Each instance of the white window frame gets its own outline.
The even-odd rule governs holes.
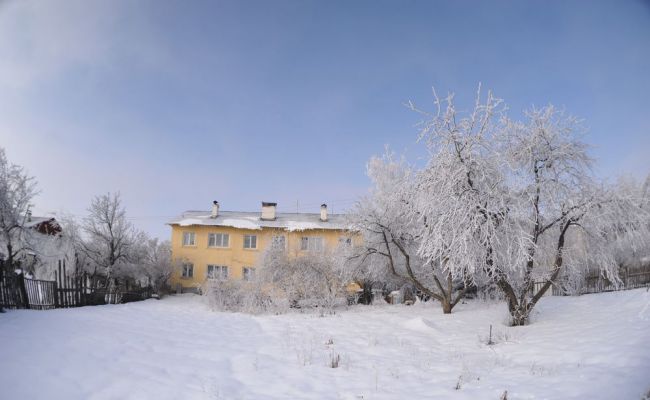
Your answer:
[[[187,232],[183,232],[182,239],[182,244],[184,247],[191,246],[195,246],[196,244],[196,236],[195,232],[191,232],[185,231]],[[192,238],[191,239],[191,240],[188,239]]]
[[[207,279],[224,279],[222,280],[228,279],[229,271],[228,266],[222,265],[207,264],[207,270],[206,275]]]
[[[251,281],[255,279],[256,272],[256,268],[254,267],[242,267],[242,280],[247,281]]]
[[[188,279],[193,278],[193,274],[194,264],[192,263],[187,262],[182,264],[181,277],[181,278]]]
[[[301,239],[301,251],[307,251],[320,252],[324,251],[325,244],[324,243],[324,238],[319,236],[302,236]]]
[[[257,235],[244,235],[243,248],[246,249],[251,249],[249,250],[257,249]]]
[[[219,233],[215,232],[208,234],[208,247],[217,248],[228,248],[230,243],[229,238],[229,234],[225,233]]]

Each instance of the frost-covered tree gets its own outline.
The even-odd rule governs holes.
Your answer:
[[[89,214],[83,221],[82,229],[86,236],[83,245],[83,251],[88,260],[88,266],[92,275],[101,274],[110,283],[114,277],[120,276],[122,270],[131,268],[132,256],[135,251],[136,233],[131,223],[127,220],[125,209],[122,205],[119,193],[96,196],[92,201],[88,210]]]
[[[499,121],[505,110],[501,101],[489,93],[482,102],[479,91],[473,110],[464,116],[455,107],[453,94],[442,100],[434,92],[436,111],[431,114],[412,108],[426,117],[421,124],[419,139],[426,147],[430,157],[426,165],[415,174],[412,218],[419,223],[419,237],[418,254],[426,263],[437,266],[446,275],[448,280],[459,279],[477,284],[484,276],[502,283],[496,277],[502,274],[500,265],[517,263],[522,256],[520,248],[526,237],[521,235],[518,226],[503,223],[515,199],[509,191],[503,169],[503,160],[494,148],[502,131]]]
[[[173,264],[171,258],[171,245],[169,241],[161,241],[156,238],[151,238],[146,235],[141,235],[138,241],[140,249],[140,255],[135,261],[136,269],[135,273],[143,283],[145,282],[153,288],[156,292],[160,292],[167,284],[173,272]]]
[[[468,113],[457,112],[452,95],[442,99],[435,97],[436,112],[425,113],[419,137],[431,157],[423,168],[407,170],[389,163],[399,174],[383,172],[380,180],[374,179],[372,201],[364,201],[356,214],[370,252],[387,258],[389,270],[395,267],[395,253],[401,256],[405,276],[415,283],[417,288],[438,299],[445,288],[441,283],[440,274],[447,279],[449,294],[454,281],[475,282],[487,279],[495,283],[505,295],[514,326],[526,324],[533,307],[564,272],[574,274],[588,267],[599,271],[614,281],[618,280],[615,254],[626,246],[639,246],[648,241],[648,215],[637,196],[622,195],[620,191],[593,178],[590,171],[591,164],[578,122],[550,106],[528,111],[524,123],[507,118],[501,101],[489,94],[482,100],[479,92],[474,108]],[[425,283],[425,276],[432,280],[440,292],[435,294]],[[441,300],[446,313],[450,297],[443,295]]]
[[[362,245],[356,248],[356,253],[350,259],[351,268],[364,271],[367,280],[376,281],[391,280],[398,285],[411,284],[423,294],[440,301],[444,313],[449,313],[462,297],[467,287],[463,275],[454,276],[444,262],[434,259],[426,260],[420,257],[418,250],[422,243],[424,230],[428,225],[426,218],[420,218],[420,212],[417,207],[416,198],[418,191],[416,174],[401,160],[396,160],[390,153],[382,158],[374,157],[368,162],[367,173],[373,183],[371,193],[358,202],[351,217],[352,228],[360,232],[364,239]]]
[[[31,201],[37,192],[35,179],[28,175],[23,167],[10,163],[6,157],[4,149],[0,147],[0,260],[3,260],[5,267],[9,269],[13,269],[25,251],[30,249],[29,244],[25,237],[29,232],[25,225]]]
[[[75,250],[73,240],[58,222],[54,220],[46,222],[48,230],[52,228],[53,232],[43,232],[43,227],[39,228],[39,224],[32,225],[28,216],[27,227],[23,235],[23,239],[29,251],[25,253],[29,256],[21,259],[21,268],[25,272],[38,279],[53,279],[55,273],[60,262],[68,266],[67,273],[72,273],[76,271],[75,258]]]
[[[648,241],[648,215],[640,206],[639,199],[624,193],[614,186],[598,182],[591,174],[591,160],[587,153],[587,146],[582,140],[582,131],[578,121],[551,106],[526,112],[526,122],[504,121],[504,154],[511,170],[510,189],[517,198],[516,209],[509,210],[511,223],[520,223],[530,239],[523,268],[512,268],[505,292],[514,324],[525,324],[533,307],[551,286],[556,283],[562,271],[575,272],[589,268],[596,270],[614,281],[618,281],[618,264],[615,258],[617,250],[625,246],[639,246]],[[544,282],[535,291],[534,281]]]
[[[91,261],[84,250],[84,244],[83,229],[81,225],[74,215],[62,212],[57,215],[57,219],[61,226],[69,245],[72,249],[71,251],[74,255],[74,260],[70,260],[74,262],[74,270],[78,273],[90,270],[89,264],[90,266]]]
[[[607,244],[614,247],[616,263],[622,268],[630,268],[634,269],[643,268],[650,265],[650,240],[643,240],[641,244],[633,241],[628,241],[624,239],[617,242]],[[617,192],[618,196],[629,199],[633,201],[638,201],[639,208],[645,213],[650,213],[650,175],[648,175],[644,183],[640,183],[632,178],[620,178],[614,188]]]
[[[276,301],[281,298],[294,306],[316,306],[331,310],[338,303],[344,302],[346,295],[346,286],[348,282],[344,266],[344,251],[324,252],[312,252],[302,255],[290,255],[283,247],[272,246],[264,253],[263,264],[259,269],[256,279],[263,284],[268,284],[269,293]]]

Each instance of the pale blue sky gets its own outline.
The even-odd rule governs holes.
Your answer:
[[[479,81],[508,103],[514,116],[532,105],[552,103],[585,120],[600,176],[611,178],[624,173],[640,177],[650,172],[650,3],[641,1],[447,2],[421,1],[205,1],[0,1],[0,141],[11,161],[24,165],[39,181],[41,193],[34,203],[37,213],[63,210],[81,217],[94,194],[120,190],[135,225],[167,238],[166,218],[187,209],[207,209],[215,198],[228,210],[259,210],[261,200],[278,202],[281,210],[294,211],[298,200],[301,211],[316,211],[323,201],[341,212],[368,188],[364,165],[371,155],[381,153],[385,145],[415,157],[419,153],[414,125],[420,118],[402,105],[410,99],[426,108],[431,102],[431,86],[440,92],[455,91],[462,107],[469,107]]]

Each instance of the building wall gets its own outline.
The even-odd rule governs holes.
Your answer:
[[[200,286],[207,280],[207,268],[208,264],[228,267],[229,279],[242,279],[243,267],[249,267],[258,268],[265,249],[269,246],[274,236],[284,236],[286,245],[290,255],[300,255],[308,253],[300,250],[302,237],[323,237],[325,250],[333,250],[338,246],[340,237],[352,238],[355,243],[358,239],[347,231],[339,230],[310,230],[289,232],[283,229],[273,228],[264,228],[260,230],[251,230],[228,227],[212,226],[186,226],[172,225],[171,241],[172,245],[172,259],[176,266],[171,279],[172,289],[180,285],[184,288],[195,288]],[[225,248],[208,247],[208,237],[209,233],[229,233],[229,246]],[[244,235],[257,235],[257,249],[244,249]],[[182,278],[181,262],[189,262],[193,264],[193,278]],[[183,232],[195,232],[195,246],[183,246]]]

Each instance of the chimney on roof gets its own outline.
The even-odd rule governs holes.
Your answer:
[[[276,220],[276,209],[277,203],[271,202],[262,202],[261,220],[271,221]]]
[[[320,213],[320,220],[324,222],[326,222],[328,219],[327,205],[326,204],[322,204],[321,206]]]
[[[219,204],[217,200],[213,201],[212,209],[210,218],[214,219],[218,217],[219,209]]]

